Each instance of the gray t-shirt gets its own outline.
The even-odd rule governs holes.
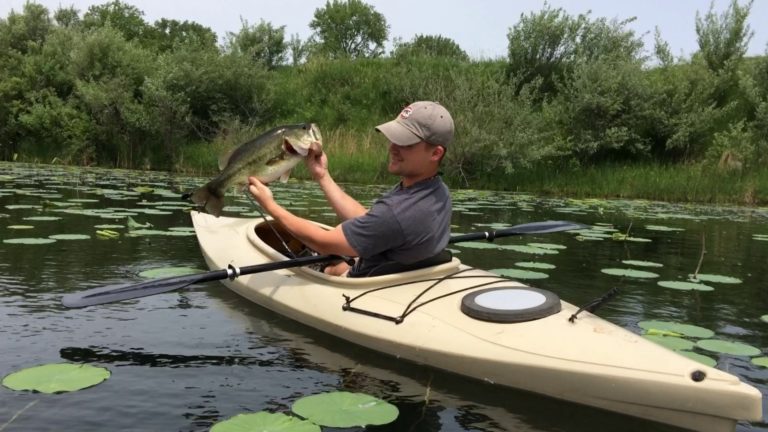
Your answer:
[[[372,270],[382,264],[394,261],[401,264],[410,264],[436,255],[447,246],[450,236],[450,221],[452,210],[450,192],[440,177],[436,176],[419,182],[407,188],[402,187],[401,183],[377,200],[366,214],[342,222],[342,229],[347,241],[360,257],[357,263],[350,271],[350,276],[365,276]]]

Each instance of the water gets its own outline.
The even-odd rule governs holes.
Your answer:
[[[206,270],[179,191],[188,191],[206,180],[141,172],[2,164],[0,168],[0,238],[44,238],[58,234],[85,234],[91,238],[38,245],[0,243],[0,376],[43,363],[83,362],[108,368],[113,376],[101,384],[82,391],[55,395],[15,392],[0,386],[0,428],[3,432],[70,430],[93,431],[205,431],[214,423],[240,413],[261,411],[286,412],[298,397],[330,390],[365,392],[397,404],[401,415],[394,424],[368,430],[389,431],[672,431],[676,429],[612,413],[495,386],[402,361],[361,348],[296,323],[247,302],[215,282],[197,285],[187,290],[87,309],[67,310],[58,303],[63,294],[114,283],[140,281],[139,272],[160,267],[191,267]],[[531,255],[513,251],[452,246],[462,262],[487,269],[512,268],[521,260],[555,264],[548,278],[528,281],[574,304],[584,304],[617,286],[621,293],[596,312],[604,318],[639,334],[639,320],[669,320],[710,328],[721,339],[748,344],[768,353],[764,336],[768,324],[759,318],[768,313],[767,275],[768,244],[754,235],[768,234],[768,209],[729,208],[632,201],[585,201],[541,199],[529,195],[474,191],[455,191],[454,232],[468,233],[540,220],[570,220],[590,224],[611,224],[619,232],[652,240],[639,242],[581,240],[569,233],[502,239],[499,244],[552,243],[567,247],[557,254]],[[296,213],[328,224],[336,221],[313,184],[290,183],[273,188],[278,199]],[[695,350],[718,361],[717,365],[766,393],[767,370],[752,364],[749,358]],[[683,280],[699,266],[701,273],[735,276],[744,282],[734,285],[710,283],[714,292],[677,291],[655,285],[657,280]],[[630,259],[663,263],[662,268],[638,268],[660,274],[656,280],[621,278],[600,273],[606,267],[630,268],[620,261]],[[151,229],[176,235],[126,236],[128,216],[140,224],[152,223]],[[349,187],[351,194],[368,202],[389,186]],[[228,213],[253,214],[247,200],[231,196]],[[122,237],[112,240],[98,239],[95,234],[101,224],[115,225]],[[738,431],[768,430],[768,424],[739,424]],[[648,230],[650,224],[682,229],[671,232]]]

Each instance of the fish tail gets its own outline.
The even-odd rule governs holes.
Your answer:
[[[195,191],[191,196],[191,200],[196,204],[204,207],[206,212],[217,217],[221,215],[224,206],[223,197],[223,193],[209,183]]]

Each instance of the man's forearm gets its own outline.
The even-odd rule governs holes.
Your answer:
[[[368,210],[361,204],[342,190],[329,174],[318,181],[318,182],[327,199],[337,215],[343,220],[350,219],[365,214]]]

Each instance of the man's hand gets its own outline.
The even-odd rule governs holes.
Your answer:
[[[326,154],[321,149],[319,153],[316,149],[311,149],[308,155],[305,159],[305,163],[309,172],[315,181],[319,181],[327,175],[328,171],[327,167],[328,163]]]
[[[275,202],[271,191],[266,185],[261,182],[255,177],[252,176],[248,178],[249,185],[248,188],[250,193],[259,204],[263,208],[269,212],[268,206]]]

